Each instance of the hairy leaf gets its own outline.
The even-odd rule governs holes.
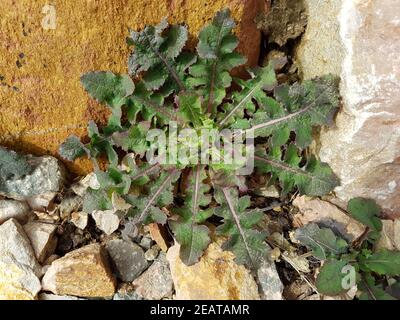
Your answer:
[[[391,251],[384,249],[368,256],[360,256],[360,267],[365,270],[369,270],[370,271],[375,272],[381,275],[395,276],[400,275],[400,251]]]
[[[299,189],[300,193],[312,196],[322,196],[332,191],[338,184],[338,179],[327,164],[319,162],[315,157],[311,157],[305,165],[300,168],[301,157],[298,156],[297,149],[293,144],[290,144],[283,159],[280,150],[276,148],[272,150],[269,155],[255,155],[255,165],[261,172],[272,173],[280,182],[282,186],[284,195],[295,187]]]
[[[349,201],[347,208],[352,217],[370,228],[374,231],[378,231],[378,232],[382,230],[382,223],[378,216],[381,210],[374,200],[370,199],[360,198],[354,198]]]
[[[283,85],[275,89],[275,98],[280,103],[280,107],[277,111],[277,105],[272,103],[268,98],[265,101],[264,107],[259,109],[254,115],[253,119],[249,121],[249,128],[244,131],[251,132],[256,136],[268,137],[274,135],[284,135],[288,137],[289,132],[296,132],[296,145],[301,148],[307,147],[312,141],[311,127],[329,124],[331,123],[334,115],[338,109],[339,101],[337,79],[331,76],[324,77],[304,82],[301,84],[297,83],[291,86]]]
[[[180,257],[185,264],[190,265],[196,263],[210,242],[209,230],[205,225],[201,225],[212,213],[210,210],[206,211],[201,208],[207,206],[211,200],[211,196],[207,194],[210,190],[210,186],[203,183],[207,176],[204,170],[204,166],[198,165],[192,170],[190,177],[190,185],[186,193],[185,206],[186,207],[175,210],[179,215],[180,217],[178,221],[171,221],[170,225],[180,246]]]
[[[96,210],[110,210],[113,208],[110,196],[103,190],[96,190],[89,188],[85,194],[83,201],[83,211],[90,214],[91,213]]]
[[[316,223],[310,223],[305,226],[301,228],[298,228],[295,232],[295,238],[309,249],[312,250],[314,256],[322,260],[326,260],[328,258],[332,256],[337,256],[342,253],[346,252],[348,246],[346,241],[335,235],[331,229],[327,228],[320,228]]]
[[[129,59],[128,64],[129,73],[133,75],[138,75],[142,72],[146,72],[143,78],[143,81],[147,89],[152,90],[160,89],[168,80],[173,80],[176,84],[180,91],[185,89],[184,87],[183,80],[179,75],[175,65],[175,59],[178,57],[186,42],[188,37],[188,32],[185,26],[173,25],[167,31],[168,25],[165,19],[157,26],[146,26],[144,30],[140,32],[133,31],[129,39],[129,43],[133,44],[135,48]]]
[[[67,160],[72,161],[87,154],[88,151],[84,144],[83,144],[77,136],[73,135],[72,135],[63,143],[62,143],[59,149],[59,153],[61,157],[65,158]]]
[[[203,114],[201,108],[201,98],[194,94],[189,94],[185,93],[178,96],[179,113],[186,122],[191,123],[195,126],[200,126],[202,123]]]
[[[246,59],[234,51],[238,44],[238,39],[233,35],[232,31],[235,26],[234,21],[230,18],[230,10],[226,9],[217,13],[211,24],[208,25],[202,29],[199,35],[199,41],[197,49],[200,58],[198,62],[190,68],[190,73],[192,77],[188,79],[188,85],[192,88],[196,88],[199,94],[204,97],[204,102],[203,109],[205,112],[215,114],[217,106],[221,103],[226,94],[226,89],[231,85],[232,79],[229,73],[233,68],[246,62]]]
[[[244,264],[252,268],[257,269],[265,258],[268,250],[265,240],[266,234],[252,229],[263,217],[263,212],[256,210],[246,210],[250,205],[250,197],[238,198],[237,190],[229,188],[222,188],[216,195],[216,200],[222,205],[215,210],[216,215],[224,218],[223,224],[217,228],[218,233],[229,237],[227,241],[223,244],[223,249],[231,251],[235,254],[236,260],[239,264]]]
[[[316,285],[319,292],[323,294],[331,296],[335,296],[345,292],[349,289],[344,289],[343,283],[343,279],[347,274],[343,272],[343,268],[347,265],[347,261],[333,260],[328,260],[321,268],[316,280]]]
[[[244,116],[244,110],[250,111],[251,113],[255,111],[255,105],[252,99],[254,99],[261,103],[267,97],[263,89],[270,87],[272,88],[276,83],[275,73],[272,64],[271,64],[266,67],[253,70],[253,79],[246,81],[241,81],[242,86],[242,90],[233,94],[232,99],[233,103],[224,105],[225,113],[221,117],[220,126],[224,126],[227,124],[235,122],[236,118],[242,119]]]
[[[134,202],[130,203],[135,206],[130,210],[129,215],[134,217],[137,223],[150,222],[156,219],[157,221],[161,220],[165,222],[164,217],[160,217],[161,215],[157,208],[161,208],[170,204],[173,202],[173,183],[179,178],[180,174],[179,170],[174,170],[171,172],[164,172],[150,185],[148,195],[146,196],[137,197]],[[150,219],[147,218],[151,215]]]
[[[100,103],[106,103],[109,107],[114,108],[122,107],[121,106],[126,103],[126,98],[133,93],[135,87],[133,82],[128,75],[117,75],[111,72],[99,71],[101,72],[90,72],[86,74],[81,77],[81,82],[83,86],[90,95]]]

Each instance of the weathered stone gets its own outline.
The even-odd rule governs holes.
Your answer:
[[[145,257],[143,249],[138,245],[131,242],[120,239],[112,240],[107,242],[106,247],[111,258],[114,264],[118,277],[125,282],[129,282],[134,280],[136,278],[146,269],[148,265]]]
[[[163,252],[167,252],[169,245],[167,241],[167,232],[165,229],[165,227],[156,223],[152,223],[147,226],[150,233],[151,237],[159,246]]]
[[[145,236],[141,239],[140,244],[140,246],[145,249],[147,249],[147,250],[151,248],[153,241],[150,236]]]
[[[83,300],[85,299],[76,298],[78,297],[66,296],[55,295],[53,294],[41,293],[38,298],[40,299],[38,300]]]
[[[2,19],[2,46],[0,50],[0,65],[10,67],[2,68],[1,75],[5,84],[0,92],[0,104],[2,108],[0,115],[0,142],[37,153],[49,152],[55,155],[61,142],[70,134],[85,135],[88,120],[94,120],[104,123],[107,111],[89,98],[80,85],[79,78],[85,72],[96,70],[111,70],[117,73],[126,73],[126,62],[129,50],[125,40],[129,29],[138,30],[149,24],[159,23],[163,17],[169,17],[170,22],[186,23],[189,27],[191,36],[191,47],[195,46],[195,37],[204,24],[210,20],[217,11],[227,7],[231,9],[233,17],[239,21],[237,31],[240,41],[239,50],[248,57],[249,65],[256,65],[258,60],[261,36],[254,22],[255,16],[264,10],[264,0],[144,0],[128,1],[124,0],[71,2],[70,0],[58,0],[55,6],[47,6],[42,2],[24,0],[20,1],[2,0],[0,15]],[[91,169],[91,162],[82,160],[68,165],[80,172]],[[47,28],[51,19],[55,21],[54,29]]]
[[[382,249],[395,250],[400,251],[400,220],[382,220],[383,226],[380,238],[376,244],[376,248],[377,250]]]
[[[37,261],[35,255],[34,251],[31,245],[30,241],[25,232],[22,226],[14,219],[11,219],[4,223],[0,227],[0,255],[9,255],[15,259],[19,264],[24,265],[32,269],[35,275],[39,277],[42,274],[41,267]]]
[[[282,294],[284,287],[280,279],[274,262],[264,261],[263,263],[257,271],[257,277],[259,284],[260,293],[263,300],[282,300]]]
[[[83,197],[89,187],[96,190],[100,188],[100,185],[97,179],[97,178],[96,174],[92,172],[87,175],[79,181],[71,185],[71,189],[75,194],[80,196]]]
[[[91,213],[91,214],[96,223],[97,227],[108,235],[110,235],[119,228],[120,221],[122,216],[120,212],[113,210],[106,210],[104,211],[96,210]]]
[[[271,43],[276,43],[280,46],[284,46],[289,39],[295,39],[301,35],[304,31],[307,23],[307,16],[304,2],[297,0],[275,0],[272,4],[271,8],[267,14],[258,21],[258,25],[268,36],[268,41]]]
[[[29,222],[23,226],[25,232],[29,239],[34,250],[37,260],[42,264],[49,256],[53,254],[57,246],[57,238],[55,235],[56,229],[57,231],[57,226],[53,224],[36,222]]]
[[[49,156],[35,157],[30,155],[25,158],[32,168],[31,172],[21,177],[12,178],[6,177],[0,177],[0,194],[12,199],[21,200],[29,200],[34,197],[49,193],[56,193],[62,188],[65,178],[65,170],[59,161],[55,158]]]
[[[156,259],[159,253],[160,249],[158,245],[155,245],[150,248],[150,249],[145,252],[145,257],[147,261],[152,261]]]
[[[70,196],[65,198],[64,198],[61,202],[59,206],[60,216],[61,219],[65,219],[69,217],[70,216],[72,212],[76,212],[80,210],[82,206],[83,199],[79,196]]]
[[[400,122],[400,97],[399,93],[400,79],[399,65],[400,35],[399,29],[400,11],[400,3],[396,0],[373,0],[367,1],[345,0],[326,1],[308,0],[311,7],[309,22],[303,45],[304,51],[309,53],[308,58],[298,51],[298,57],[304,76],[308,78],[330,72],[341,75],[341,95],[343,99],[343,107],[336,120],[336,128],[323,131],[320,138],[320,159],[329,163],[341,181],[341,186],[335,189],[336,195],[345,203],[350,199],[357,196],[375,199],[383,207],[386,217],[400,217],[400,131],[398,130]]]
[[[340,75],[341,71],[344,52],[339,32],[340,24],[338,16],[342,7],[343,0],[320,1],[318,0],[304,0],[307,8],[308,21],[306,31],[299,45],[296,50],[296,60],[299,66],[303,78],[308,79],[327,74]]]
[[[329,202],[318,199],[313,199],[306,196],[299,196],[293,201],[293,205],[301,211],[293,217],[293,223],[294,227],[298,228],[313,222],[321,226],[333,229],[349,241],[353,241],[362,235],[365,230],[365,226],[360,223],[349,216],[345,212]]]
[[[29,206],[24,202],[17,201],[13,200],[0,200],[0,224],[6,221],[11,218],[15,218],[18,222],[22,224],[26,223],[29,217],[30,211],[31,211]]]
[[[216,242],[211,243],[198,263],[191,266],[187,266],[180,260],[179,253],[179,245],[177,244],[169,249],[167,255],[175,288],[175,299],[182,300],[249,300],[260,299],[257,285],[252,275],[244,266],[238,265],[234,262],[235,257],[233,253],[227,251],[223,251],[220,246],[224,240],[220,239]]]
[[[133,282],[133,284],[136,293],[142,297],[147,300],[159,300],[163,298],[172,296],[173,290],[173,283],[171,273],[169,267],[168,261],[166,259],[165,253],[161,253],[158,259],[140,276]]]
[[[15,257],[7,253],[0,253],[0,300],[34,300],[37,294],[41,289],[40,281],[31,268],[23,263],[18,262]]]
[[[63,257],[53,262],[42,279],[42,287],[44,291],[49,291],[58,295],[68,295],[82,297],[110,297],[114,295],[115,291],[115,280],[111,273],[106,252],[101,245],[96,243],[81,248],[73,251],[67,254]]]
[[[84,230],[86,227],[88,223],[88,214],[84,212],[73,212],[71,215],[71,222],[77,227],[82,230]]]
[[[51,205],[53,200],[57,193],[55,192],[48,192],[35,196],[27,198],[26,200],[31,208],[32,208],[32,210],[44,212],[47,211],[48,207]]]

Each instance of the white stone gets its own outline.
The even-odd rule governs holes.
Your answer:
[[[39,264],[36,259],[34,251],[31,245],[30,241],[25,232],[22,226],[14,219],[11,219],[4,223],[0,227],[0,255],[10,255],[15,261],[32,269],[36,276],[41,276],[42,274],[41,266]]]
[[[97,227],[108,235],[112,234],[112,233],[118,229],[120,223],[121,217],[119,213],[120,212],[115,212],[115,210],[107,210],[103,211],[99,210],[95,210],[91,214],[96,223]]]
[[[88,214],[84,212],[73,212],[71,215],[71,222],[77,227],[82,230],[84,230],[86,227],[88,223]]]
[[[29,215],[30,211],[31,211],[28,205],[24,202],[22,202],[14,200],[0,200],[0,224],[6,221],[11,218],[15,218],[18,222],[22,224],[27,222]]]
[[[29,222],[23,227],[30,241],[35,252],[36,257],[39,262],[42,263],[51,255],[53,254],[56,248],[57,244],[57,238],[55,234],[57,227],[56,225],[48,223],[34,222]]]

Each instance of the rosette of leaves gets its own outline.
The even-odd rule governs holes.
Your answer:
[[[92,97],[110,108],[111,114],[107,126],[100,129],[91,121],[88,129],[90,142],[85,144],[74,136],[68,138],[60,147],[60,154],[69,161],[86,154],[94,161],[97,176],[101,186],[99,190],[89,190],[85,200],[86,211],[109,209],[112,205],[111,197],[115,192],[133,206],[128,213],[130,221],[139,224],[154,222],[163,224],[168,223],[181,247],[180,255],[183,261],[189,265],[196,262],[210,242],[210,231],[205,222],[212,215],[223,217],[223,225],[217,229],[228,238],[224,248],[236,252],[238,261],[255,267],[265,254],[266,246],[263,234],[252,231],[253,227],[261,217],[261,213],[247,209],[250,205],[249,198],[238,197],[237,186],[241,180],[236,175],[237,169],[244,164],[200,164],[175,161],[147,163],[143,155],[157,147],[146,137],[150,129],[158,128],[171,137],[175,131],[186,128],[219,130],[228,129],[251,132],[270,141],[261,161],[261,154],[257,159],[263,172],[271,173],[283,184],[286,192],[296,187],[303,193],[318,194],[330,192],[338,182],[329,167],[312,158],[303,163],[302,151],[311,141],[311,127],[329,123],[338,106],[338,96],[336,83],[332,78],[326,77],[291,86],[277,86],[273,65],[249,70],[250,80],[232,79],[231,70],[245,63],[246,59],[235,51],[239,41],[233,33],[235,25],[228,9],[217,13],[212,22],[201,30],[195,53],[184,50],[188,35],[187,27],[180,25],[170,25],[164,20],[157,26],[148,26],[140,32],[133,31],[127,42],[135,47],[128,61],[129,75],[120,75],[109,72],[90,72],[82,76],[81,81],[83,86]],[[100,170],[95,159],[105,154],[110,162],[106,171]],[[191,142],[181,140],[175,151],[169,146],[164,154],[169,159],[180,150],[181,146]],[[174,218],[167,217],[163,208],[168,208]],[[172,122],[176,124],[174,130],[167,124]],[[133,193],[132,189],[140,189],[141,193]],[[293,135],[297,138],[290,144]],[[232,89],[235,81],[237,89]]]
[[[396,277],[400,276],[400,252],[383,249],[374,250],[374,243],[379,239],[383,224],[379,218],[380,208],[372,199],[356,198],[349,201],[347,211],[354,218],[365,225],[367,229],[365,240],[361,244],[348,243],[329,228],[321,228],[314,222],[296,230],[294,235],[295,239],[310,249],[315,257],[324,262],[316,279],[316,286],[319,293],[331,296],[337,296],[345,293],[356,284],[359,291],[359,300],[396,300],[391,294],[391,288],[399,285]]]

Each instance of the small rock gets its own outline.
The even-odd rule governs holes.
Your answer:
[[[274,63],[274,68],[277,72],[278,71],[284,68],[288,61],[286,54],[284,52],[276,50],[271,50],[266,57],[264,61],[264,66],[267,66],[270,62]]]
[[[167,251],[169,247],[167,240],[167,232],[164,227],[156,223],[152,223],[147,226],[150,233],[151,237],[159,246],[163,252],[167,252]]]
[[[69,217],[72,212],[75,212],[80,210],[82,206],[83,199],[79,196],[71,196],[64,198],[61,202],[59,207],[60,215],[61,219],[65,219]]]
[[[382,228],[381,236],[377,243],[376,244],[376,250],[383,249],[391,250],[395,250],[399,251],[400,249],[400,220],[382,220],[383,227]]]
[[[134,291],[131,292],[121,293],[119,293],[119,292],[114,295],[113,300],[142,300],[144,299],[140,296]]]
[[[294,216],[293,225],[297,228],[312,222],[324,227],[330,228],[342,235],[347,241],[353,241],[363,234],[365,230],[365,226],[353,219],[344,212],[334,205],[328,202],[316,198],[312,199],[306,196],[300,196],[293,201],[293,205],[297,207],[301,212]]]
[[[275,186],[271,185],[273,186],[263,187],[258,190],[257,191],[257,195],[264,196],[262,197],[275,198],[279,198],[280,196],[278,189]]]
[[[62,189],[65,179],[65,169],[57,159],[51,156],[35,157],[31,155],[23,156],[24,160],[31,168],[29,173],[21,177],[17,176],[18,177],[9,176],[11,177],[0,177],[0,194],[12,199],[21,200],[26,200],[30,198],[48,193],[55,193]],[[15,154],[15,152],[6,150],[7,153]]]
[[[39,294],[39,300],[83,300],[85,299],[76,298],[78,297],[66,296],[55,295],[53,294],[52,294],[43,293]]]
[[[20,223],[22,224],[26,223],[29,217],[30,211],[31,211],[29,205],[24,202],[22,202],[14,200],[0,200],[0,224],[1,224],[11,218],[17,219],[16,220]]]
[[[23,263],[18,262],[15,257],[7,253],[0,253],[0,300],[34,300],[41,289],[40,281],[33,270],[33,269]]]
[[[169,267],[168,261],[166,260],[165,253],[161,253],[158,259],[140,276],[132,283],[135,288],[135,292],[140,296],[148,300],[159,300],[163,298],[172,296],[173,290],[173,283],[171,273]]]
[[[72,191],[76,194],[82,197],[85,195],[86,191],[89,187],[96,190],[100,188],[100,185],[98,181],[95,173],[90,173],[81,180],[79,182],[75,183],[71,186]]]
[[[26,199],[27,202],[32,209],[32,210],[44,212],[48,210],[46,209],[51,205],[53,200],[57,193],[55,192],[48,192],[35,196],[30,197]]]
[[[147,250],[151,248],[153,241],[150,237],[146,236],[145,236],[141,239],[140,244],[140,246],[145,249]]]
[[[41,266],[39,264],[36,259],[34,251],[31,245],[30,241],[25,232],[22,226],[14,219],[10,219],[2,224],[0,227],[0,256],[8,254],[14,258],[19,264],[24,265],[31,268],[36,276],[40,277],[42,274]]]
[[[179,256],[179,245],[177,244],[169,249],[167,255],[174,284],[176,293],[175,299],[180,300],[259,300],[258,287],[250,271],[241,265],[237,265],[234,261],[235,257],[233,253],[221,250],[221,245],[225,240],[219,239],[215,242],[211,243],[198,263],[191,266],[184,265]]]
[[[55,234],[57,227],[56,225],[47,223],[36,222],[32,221],[23,226],[26,234],[30,240],[32,246],[34,250],[37,260],[42,264],[49,256],[53,254],[57,246],[57,238]]]
[[[82,230],[83,230],[87,227],[88,221],[88,214],[84,212],[73,212],[71,215],[71,222],[78,228]]]
[[[280,279],[274,262],[264,261],[263,263],[257,271],[257,277],[259,282],[259,286],[261,294],[261,298],[264,300],[282,300],[282,294],[284,287]]]
[[[150,249],[145,252],[145,257],[147,261],[152,261],[156,259],[159,253],[160,249],[158,245],[155,245],[150,248]]]
[[[110,235],[119,228],[121,217],[121,215],[119,211],[115,212],[115,210],[104,210],[106,211],[95,210],[91,214],[96,223],[97,227],[108,235]]]
[[[107,242],[106,247],[111,258],[114,263],[115,268],[118,276],[122,281],[126,282],[130,282],[137,278],[148,266],[143,249],[139,246],[133,242],[127,241],[120,239],[112,240]]]
[[[51,292],[58,295],[69,295],[81,297],[110,297],[114,295],[115,291],[115,280],[111,273],[106,252],[100,244],[95,243],[70,252],[63,257],[53,262],[42,279],[42,286],[43,290]]]

